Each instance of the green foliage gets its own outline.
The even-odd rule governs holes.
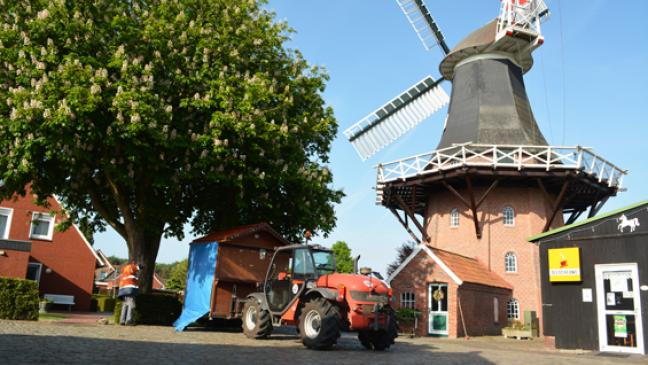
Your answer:
[[[106,295],[93,295],[93,299],[96,300],[96,308],[98,312],[112,312],[116,309],[115,308],[116,299],[110,296]]]
[[[163,294],[158,292],[153,294],[141,294],[136,297],[136,308],[134,312],[133,319],[136,324],[149,325],[160,325],[165,326],[172,325],[175,320],[180,316],[182,309],[182,305],[177,296],[170,294]],[[119,325],[122,305],[122,301],[118,299],[116,302],[114,314],[114,323]]]
[[[176,263],[171,270],[168,280],[166,282],[166,289],[171,290],[184,290],[186,285],[187,272],[188,268],[188,259],[186,259]]]
[[[107,257],[108,261],[114,266],[120,265],[124,264],[128,262],[128,259],[124,258],[120,258],[112,255]]]
[[[38,320],[39,304],[38,287],[35,281],[19,279],[5,278],[0,278],[0,319],[21,320]]]
[[[351,250],[348,246],[346,242],[342,241],[337,241],[331,248],[335,256],[336,262],[337,272],[344,273],[349,273],[353,272],[353,260],[351,256]]]
[[[505,328],[508,328],[516,330],[530,330],[532,326],[526,325],[520,321],[516,320],[512,320],[514,321],[509,321],[508,326]]]
[[[414,321],[416,317],[420,315],[420,312],[414,309],[410,308],[400,308],[396,310],[395,309],[396,316],[399,321],[407,322]]]
[[[332,189],[332,175],[325,165],[338,127],[331,108],[326,106],[322,96],[328,76],[318,67],[310,67],[299,51],[285,48],[290,28],[263,8],[265,1],[241,0],[116,1],[112,0],[23,1],[4,0],[0,17],[0,177],[3,183],[2,197],[24,192],[28,183],[42,205],[48,195],[59,195],[71,221],[61,223],[61,227],[84,220],[84,232],[101,230],[110,224],[128,243],[130,258],[146,264],[142,285],[149,286],[161,236],[183,238],[183,227],[189,222],[197,234],[251,222],[266,221],[292,241],[300,241],[306,228],[326,234],[335,226],[333,204],[340,201],[343,192]]]

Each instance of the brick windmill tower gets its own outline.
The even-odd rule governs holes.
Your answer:
[[[499,17],[470,34],[452,49],[447,46],[439,29],[422,0],[396,0],[428,50],[438,44],[445,54],[439,68],[442,77],[436,80],[429,76],[345,131],[346,135],[362,159],[367,158],[393,141],[449,102],[449,109],[443,133],[436,150],[377,165],[377,202],[391,211],[419,245],[415,251],[391,277],[400,306],[415,306],[425,314],[421,334],[470,335],[495,332],[493,326],[473,323],[484,317],[484,311],[504,327],[507,319],[523,319],[523,311],[534,311],[541,317],[543,309],[540,294],[540,271],[537,247],[526,240],[530,236],[576,220],[584,213],[594,216],[607,200],[620,190],[625,172],[585,147],[550,146],[537,125],[526,93],[523,76],[533,65],[532,52],[544,43],[540,25],[549,13],[543,0],[502,0]],[[440,85],[444,80],[453,84],[450,98]],[[471,314],[461,310],[461,300],[472,308]],[[498,288],[490,299],[487,288]]]

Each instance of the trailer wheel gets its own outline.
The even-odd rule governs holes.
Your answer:
[[[242,328],[244,333],[248,338],[257,339],[267,338],[271,334],[273,329],[271,315],[268,310],[264,310],[256,298],[249,298],[245,304],[242,313]]]
[[[360,331],[358,338],[363,346],[368,349],[373,349],[376,351],[383,351],[389,348],[393,344],[395,343],[395,339],[398,335],[398,326],[396,317],[393,311],[388,312],[388,323],[386,329],[380,329],[376,331],[372,330],[368,330]]]
[[[330,301],[320,297],[312,299],[306,303],[301,312],[299,323],[299,331],[303,344],[310,349],[323,350],[329,349],[336,344],[337,340],[340,336],[341,315],[338,306]]]

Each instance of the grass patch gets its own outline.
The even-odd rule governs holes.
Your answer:
[[[39,316],[38,320],[41,321],[54,321],[63,319],[67,318],[67,316],[63,314],[55,313],[40,313]]]

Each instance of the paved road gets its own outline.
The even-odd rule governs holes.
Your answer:
[[[351,334],[345,334],[334,350],[325,352],[306,350],[296,337],[288,334],[280,334],[268,340],[255,341],[246,339],[241,333],[210,331],[196,329],[177,334],[169,327],[138,326],[132,327],[79,323],[0,321],[0,364],[118,364],[133,358],[136,364],[271,364],[275,365],[390,364],[404,365],[409,364],[522,364],[526,365],[547,364],[593,365],[598,364],[648,364],[648,357],[609,357],[591,353],[581,354],[548,352],[543,350],[540,341],[523,342],[498,338],[476,338],[469,341],[425,338],[401,339],[390,351],[381,353],[364,350]]]

